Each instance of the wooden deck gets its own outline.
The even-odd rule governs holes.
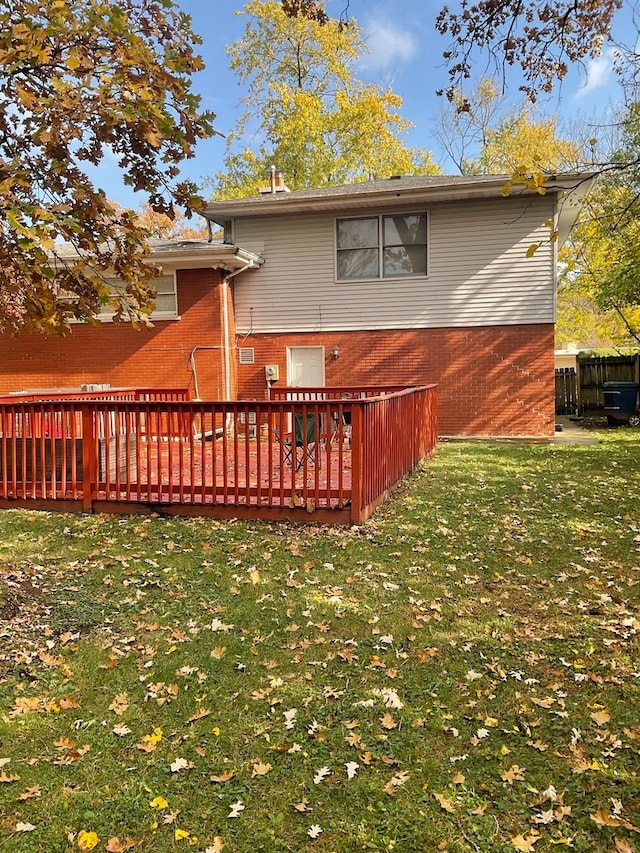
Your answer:
[[[0,400],[0,507],[21,506],[92,512],[154,512],[164,514],[303,519],[343,524],[361,523],[384,498],[388,491],[436,446],[435,386],[417,386],[409,388],[348,388],[280,389],[270,402],[191,402],[186,391],[111,391],[76,398],[67,393],[38,400],[14,396]]]

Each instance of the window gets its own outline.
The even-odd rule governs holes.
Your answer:
[[[155,301],[155,307],[150,316],[151,320],[178,319],[178,313],[176,283],[175,275],[171,274],[152,279],[149,283],[150,287],[156,291]],[[112,293],[116,296],[121,288],[125,286],[120,278],[106,279]],[[116,311],[106,304],[98,316],[102,320],[109,320]]]
[[[423,213],[384,215],[373,217],[345,219],[337,220],[337,279],[354,279],[385,278],[408,276],[427,276],[427,213]]]

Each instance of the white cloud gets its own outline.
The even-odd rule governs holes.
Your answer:
[[[615,50],[611,48],[604,51],[602,55],[593,59],[586,63],[585,69],[586,77],[584,85],[577,91],[576,96],[582,98],[592,93],[596,90],[606,87],[611,80],[614,74]]]
[[[363,26],[364,36],[370,52],[370,56],[365,58],[363,65],[374,66],[380,70],[388,70],[411,60],[417,52],[417,41],[414,36],[409,30],[400,28],[391,22],[376,18],[369,18]]]

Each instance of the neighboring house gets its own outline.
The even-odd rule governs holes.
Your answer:
[[[518,187],[503,197],[504,177],[403,177],[339,187],[288,192],[278,177],[260,197],[209,203],[205,216],[224,229],[223,243],[188,241],[154,244],[153,262],[164,267],[157,307],[163,309],[152,330],[137,331],[108,322],[98,327],[76,325],[65,339],[0,339],[0,391],[110,383],[114,386],[188,387],[199,398],[264,399],[268,393],[266,366],[277,366],[280,385],[341,385],[350,386],[437,383],[441,434],[550,436],[554,430],[554,334],[557,248],[566,237],[590,183],[590,176],[569,175],[550,178],[544,196]]]

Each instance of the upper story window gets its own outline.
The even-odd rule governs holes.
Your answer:
[[[161,320],[178,319],[176,279],[175,273],[151,279],[149,286],[156,291],[155,301],[155,307],[150,316],[150,320]],[[117,297],[118,292],[126,287],[123,281],[117,278],[109,278],[107,282],[114,297]],[[98,317],[102,321],[110,320],[116,311],[107,304],[103,308]]]
[[[337,279],[355,279],[386,278],[410,276],[427,276],[427,213],[418,213],[385,215],[337,220]]]

